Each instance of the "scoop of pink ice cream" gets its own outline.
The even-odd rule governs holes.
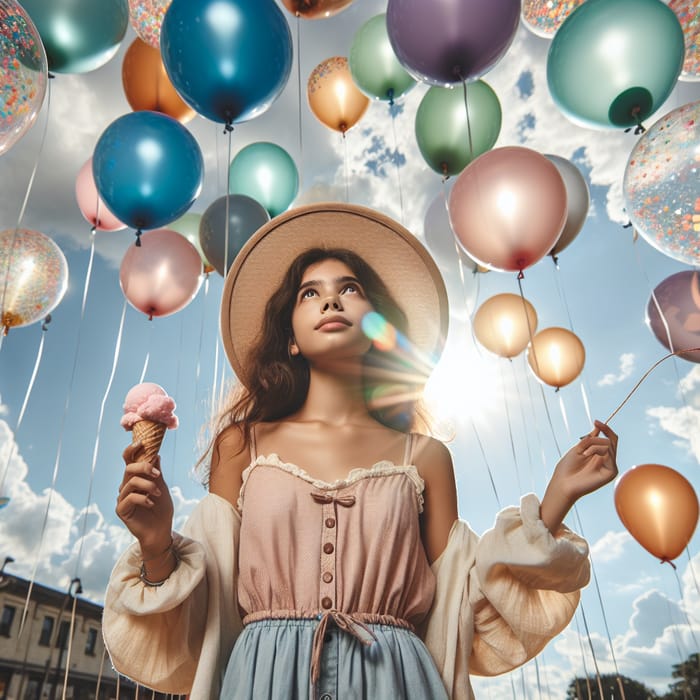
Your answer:
[[[173,413],[176,406],[175,402],[159,384],[146,382],[136,385],[127,393],[123,407],[124,411],[120,424],[127,430],[131,430],[134,424],[140,421],[147,420],[164,424],[170,429],[178,428],[178,417]]]

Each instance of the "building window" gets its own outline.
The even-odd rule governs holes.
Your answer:
[[[0,619],[0,636],[9,637],[16,610],[15,606],[4,605]]]
[[[56,646],[58,649],[62,649],[66,648],[67,642],[69,636],[70,628],[70,622],[67,620],[62,620],[60,624],[58,635],[58,639],[56,641]]]
[[[39,640],[39,645],[44,646],[50,646],[51,642],[54,624],[54,618],[49,616],[45,616],[43,621],[42,626],[41,632]]]
[[[95,656],[95,650],[97,638],[97,629],[93,628],[89,628],[88,630],[85,648],[85,654],[89,656]]]

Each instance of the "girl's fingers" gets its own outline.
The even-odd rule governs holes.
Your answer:
[[[155,466],[149,462],[140,461],[138,462],[133,462],[126,465],[122,482],[120,489],[123,488],[124,484],[131,478],[135,476],[140,476],[153,479],[156,479],[161,476],[160,470]]]
[[[134,492],[119,500],[115,511],[118,517],[125,522],[129,520],[134,514],[138,507],[150,509],[153,508],[154,504],[150,497],[145,494]]]
[[[161,492],[156,483],[151,480],[137,476],[134,476],[124,483],[120,489],[119,494],[120,499],[125,497],[134,492],[142,492],[156,497],[161,495]]]

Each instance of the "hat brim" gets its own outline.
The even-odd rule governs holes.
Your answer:
[[[417,350],[437,361],[445,342],[449,315],[446,288],[438,268],[430,254],[412,233],[393,219],[370,208],[344,203],[319,203],[292,209],[272,219],[255,232],[236,257],[225,280],[221,304],[220,327],[224,348],[232,368],[240,381],[247,386],[246,368],[249,355],[259,335],[267,301],[280,285],[292,261],[301,253],[311,248],[345,248],[357,254],[376,271],[408,319],[408,338]]]

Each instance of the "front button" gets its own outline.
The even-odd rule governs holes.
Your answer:
[[[331,528],[335,527],[335,519],[333,518],[327,518],[325,521],[325,526],[330,529]]]
[[[321,600],[321,604],[323,608],[327,610],[331,608],[333,603],[330,597],[325,597]]]
[[[330,572],[325,572],[322,577],[323,581],[326,583],[331,583],[333,580],[333,574]]]
[[[324,543],[323,550],[326,554],[330,554],[334,552],[334,547],[332,543],[329,542],[325,544]]]

